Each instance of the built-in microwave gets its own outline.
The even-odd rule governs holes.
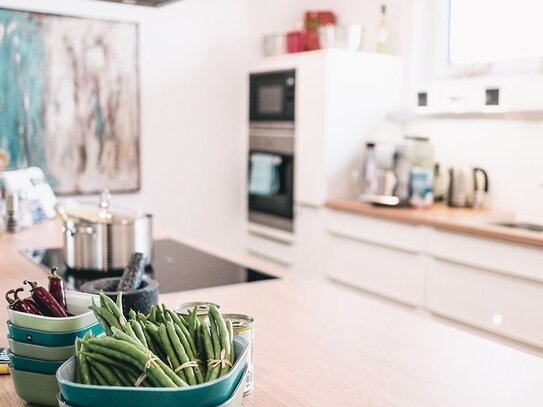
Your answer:
[[[287,122],[294,122],[295,118],[295,99],[296,79],[295,70],[286,70],[261,73],[254,73],[250,75],[250,122],[276,122],[280,121]]]

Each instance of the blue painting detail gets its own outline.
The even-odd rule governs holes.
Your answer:
[[[89,19],[0,8],[0,148],[8,151],[11,157],[9,169],[18,169],[33,166],[41,168],[58,194],[96,193],[106,187],[115,192],[138,191],[140,184],[139,134],[140,128],[138,53],[138,24]]]
[[[42,110],[44,91],[45,49],[39,20],[36,15],[8,10],[1,10],[0,15],[0,60],[0,148],[7,150],[11,157],[10,169],[17,169],[29,166],[37,166],[47,170],[46,154],[44,150],[45,142],[43,136]],[[48,180],[52,181],[50,173]]]

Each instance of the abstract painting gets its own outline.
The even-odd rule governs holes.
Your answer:
[[[36,166],[42,169],[57,194],[95,193],[105,188],[118,192],[137,191],[140,185],[140,156],[139,152],[140,122],[138,57],[138,25],[134,23],[105,21],[0,8],[0,148],[8,151],[11,157],[9,170]]]

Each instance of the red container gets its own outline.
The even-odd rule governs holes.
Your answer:
[[[287,33],[287,53],[296,53],[305,51],[306,47],[305,34],[301,31],[294,31]]]
[[[305,28],[305,41],[306,45],[305,48],[307,51],[320,49],[319,36],[319,32],[318,34],[319,27],[326,25],[335,25],[337,21],[335,13],[326,9],[325,11],[307,11],[305,14],[304,26]]]

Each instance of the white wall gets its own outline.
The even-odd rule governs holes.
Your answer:
[[[381,0],[186,0],[158,9],[146,8],[83,0],[0,0],[0,6],[22,8],[92,17],[135,20],[140,22],[141,37],[142,153],[142,190],[139,194],[125,195],[118,199],[125,204],[150,210],[156,215],[157,228],[181,235],[189,235],[234,249],[241,249],[245,225],[245,210],[244,187],[246,135],[242,134],[244,70],[250,62],[260,57],[261,38],[264,33],[288,31],[302,17],[304,10],[314,8],[331,8],[337,11],[341,23],[361,23],[366,29],[365,50],[374,50],[375,32]],[[451,161],[456,157],[462,157],[490,170],[494,203],[497,207],[510,207],[532,212],[541,207],[541,200],[531,200],[542,172],[537,163],[537,151],[541,151],[540,126],[535,124],[472,121],[419,123],[408,129],[433,136],[439,156]],[[409,75],[413,75],[423,56],[414,39],[421,40],[413,14],[417,0],[388,0],[393,30],[393,49],[408,59]]]

